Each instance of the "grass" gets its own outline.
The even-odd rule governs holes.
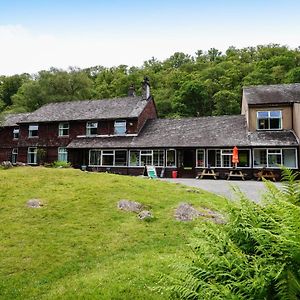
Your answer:
[[[191,203],[198,207],[205,207],[222,210],[225,202],[222,198],[206,192],[190,193],[185,186],[153,180],[109,174],[89,173],[71,169],[51,169],[36,167],[21,167],[0,171],[0,299],[166,299],[167,295],[161,294],[153,290],[162,272],[167,273],[175,257],[185,258],[186,243],[192,229],[199,221],[184,223],[176,221],[173,216],[175,207],[182,201]],[[121,198],[137,201],[149,206],[156,218],[151,222],[140,221],[134,213],[119,211],[115,205]],[[26,201],[33,198],[41,199],[44,204],[44,208],[34,209],[26,207]]]

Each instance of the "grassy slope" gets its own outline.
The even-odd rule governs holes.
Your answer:
[[[157,283],[160,272],[167,272],[169,266],[176,256],[184,257],[185,243],[196,222],[181,223],[173,219],[174,209],[179,202],[186,201],[195,204],[218,209],[222,207],[223,199],[205,192],[200,194],[188,193],[183,186],[152,180],[107,174],[87,173],[70,169],[52,169],[24,167],[0,171],[0,299],[68,299],[81,298],[120,299],[164,299],[165,295],[158,295],[150,289]],[[116,202],[121,199],[130,199],[149,205],[157,219],[152,222],[145,222],[138,220],[135,214],[121,211],[116,208]],[[32,198],[40,198],[46,205],[40,209],[30,209],[26,207],[26,201]]]

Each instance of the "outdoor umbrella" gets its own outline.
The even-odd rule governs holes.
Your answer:
[[[235,146],[233,149],[232,158],[232,162],[235,166],[236,167],[237,167],[237,163],[239,163],[238,150],[239,149]]]

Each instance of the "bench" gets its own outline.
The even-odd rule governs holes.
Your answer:
[[[211,177],[215,178],[213,179],[217,179],[217,178],[219,175],[219,173],[214,171],[213,169],[203,169],[202,172],[199,173],[197,177],[197,178],[202,179],[203,179],[204,176]]]
[[[226,176],[227,174],[227,180],[229,180],[231,178],[240,178],[244,181],[245,180],[245,176],[247,176],[247,174],[242,172],[241,170],[231,170],[230,172],[225,174]]]

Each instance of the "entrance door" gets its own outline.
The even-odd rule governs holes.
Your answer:
[[[178,153],[178,165],[180,169],[180,173],[181,177],[195,177],[195,156],[196,151],[192,149],[185,149],[183,150],[179,150]]]

